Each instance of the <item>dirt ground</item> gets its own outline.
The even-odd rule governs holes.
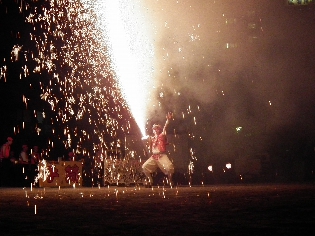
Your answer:
[[[155,187],[151,188],[135,187],[118,187],[114,186],[95,188],[0,188],[0,223],[1,235],[269,235],[313,235],[315,227],[315,184],[292,184],[288,185],[274,184],[272,185],[246,185],[180,186],[172,188]]]

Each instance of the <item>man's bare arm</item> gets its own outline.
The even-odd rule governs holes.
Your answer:
[[[164,126],[163,129],[162,133],[165,135],[166,135],[166,128],[169,123],[169,120],[173,118],[173,114],[170,112],[168,112],[166,116],[166,121]]]

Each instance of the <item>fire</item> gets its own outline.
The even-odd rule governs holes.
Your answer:
[[[95,11],[98,16],[99,26],[104,35],[104,43],[107,47],[110,55],[111,63],[124,97],[134,118],[144,136],[145,132],[146,114],[147,103],[149,100],[150,91],[153,87],[153,55],[154,57],[153,41],[150,37],[150,29],[148,25],[139,1],[121,0],[114,1],[110,0],[98,0],[95,5]]]

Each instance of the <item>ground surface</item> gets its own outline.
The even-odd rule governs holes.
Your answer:
[[[309,235],[314,235],[315,223],[315,185],[311,184],[292,185],[241,185],[233,186],[229,185],[215,186],[187,186],[171,188],[156,187],[152,188],[132,187],[70,188],[0,188],[0,223],[1,235],[156,235]]]

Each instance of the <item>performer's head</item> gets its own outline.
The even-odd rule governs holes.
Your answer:
[[[162,131],[162,127],[160,125],[156,124],[154,124],[152,128],[153,132],[157,134],[160,134]]]

